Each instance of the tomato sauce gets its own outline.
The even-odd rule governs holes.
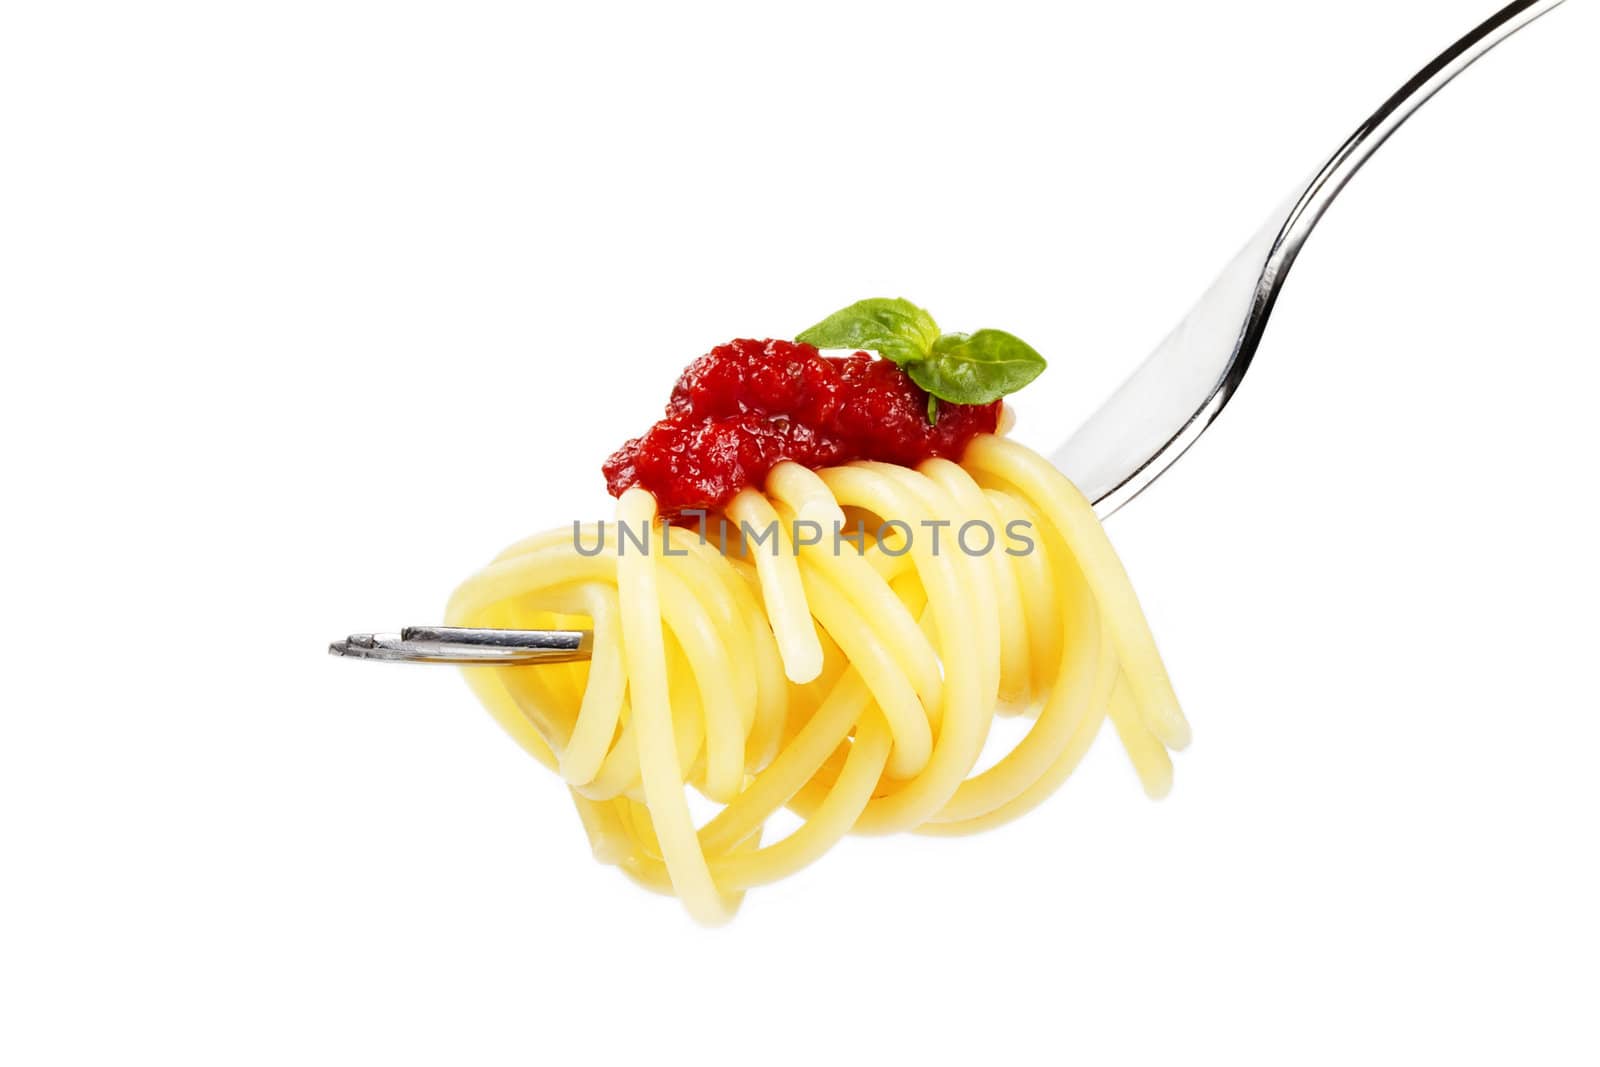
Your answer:
[[[928,419],[928,396],[897,364],[859,352],[843,357],[823,356],[810,344],[779,340],[734,340],[696,359],[677,380],[664,416],[644,434],[625,443],[602,466],[609,490],[615,496],[638,484],[656,496],[659,513],[670,520],[691,509],[718,510],[743,488],[762,485],[773,466],[787,459],[814,469],[860,460],[875,460],[910,466],[934,456],[958,459],[973,436],[996,430],[1002,401],[981,405],[939,403],[936,423]]]

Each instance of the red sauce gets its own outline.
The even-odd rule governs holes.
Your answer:
[[[996,430],[1002,402],[980,405],[939,404],[937,424],[928,423],[926,394],[896,364],[859,352],[847,357],[824,357],[812,345],[781,340],[735,340],[696,359],[677,380],[665,416],[644,434],[624,444],[603,466],[609,491],[615,496],[638,484],[656,496],[660,514],[670,519],[687,509],[718,509],[746,486],[761,486],[774,465],[788,459],[815,469],[856,460],[876,460],[911,466],[933,456],[957,459],[974,436]]]

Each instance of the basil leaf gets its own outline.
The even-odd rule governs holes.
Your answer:
[[[871,350],[899,365],[926,359],[939,336],[938,326],[927,312],[903,299],[874,298],[860,301],[837,312],[797,335],[795,340],[822,348]]]
[[[927,407],[927,415],[930,425],[937,425],[939,398],[929,393]]]
[[[958,404],[986,404],[1024,387],[1045,369],[1047,363],[1038,352],[1015,336],[1000,330],[984,329],[972,334],[944,334],[935,341],[927,358],[907,365],[906,371],[915,383],[933,396]]]

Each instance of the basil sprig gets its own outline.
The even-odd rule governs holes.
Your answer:
[[[852,304],[797,335],[795,340],[822,348],[846,348],[872,351],[904,368],[915,383],[929,394],[929,422],[936,421],[938,400],[961,404],[986,404],[1021,389],[1045,370],[1046,362],[1038,352],[1014,335],[989,328],[971,334],[941,333],[929,313],[903,299],[873,298]]]

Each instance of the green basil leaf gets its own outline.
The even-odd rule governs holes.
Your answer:
[[[933,396],[958,404],[986,404],[1024,387],[1045,369],[1047,363],[1038,352],[1015,336],[1000,330],[984,329],[972,334],[944,334],[935,341],[927,358],[906,366],[907,372],[915,383]]]
[[[929,393],[927,407],[927,414],[930,425],[937,425],[938,409],[939,398]]]
[[[938,326],[927,312],[903,299],[874,298],[860,301],[837,312],[797,335],[796,340],[819,348],[868,350],[901,365],[927,358],[939,335]]]

